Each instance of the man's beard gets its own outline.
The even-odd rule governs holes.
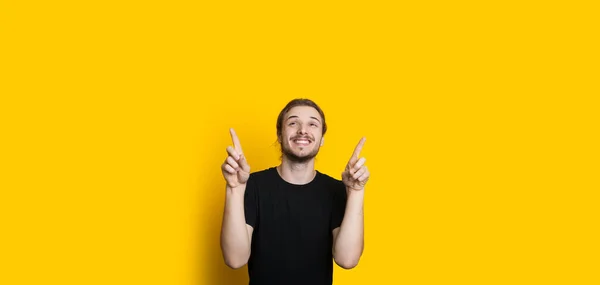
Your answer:
[[[315,148],[312,152],[308,154],[303,156],[299,156],[294,153],[289,149],[285,147],[282,144],[281,149],[282,149],[282,153],[286,158],[292,162],[297,163],[305,163],[312,159],[317,155],[319,151],[319,147]]]

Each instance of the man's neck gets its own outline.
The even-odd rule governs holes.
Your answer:
[[[294,162],[288,160],[284,157],[281,164],[277,166],[277,170],[280,176],[286,181],[292,184],[296,184],[300,185],[310,183],[315,177],[316,173],[314,165],[314,158],[304,163],[300,163]]]

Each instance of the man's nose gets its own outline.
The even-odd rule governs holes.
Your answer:
[[[300,125],[297,130],[297,133],[300,134],[307,134],[307,131],[304,125]]]

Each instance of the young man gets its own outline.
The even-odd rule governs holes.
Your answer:
[[[315,170],[315,157],[324,142],[323,137],[327,129],[324,113],[313,101],[306,99],[296,99],[289,102],[280,113],[277,120],[277,137],[281,147],[282,156],[280,165],[252,173],[244,155],[240,142],[233,129],[230,129],[233,145],[226,148],[228,156],[222,166],[222,172],[226,182],[226,198],[221,233],[221,247],[225,262],[230,268],[239,268],[248,263],[250,285],[328,285],[332,285],[333,259],[340,266],[346,269],[356,267],[363,252],[363,213],[364,187],[370,175],[365,164],[365,158],[358,158],[365,139],[360,140],[339,180]]]

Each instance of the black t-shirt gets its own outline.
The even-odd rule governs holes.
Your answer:
[[[297,284],[308,285],[331,285],[333,272],[332,245],[332,230],[341,225],[346,205],[346,191],[343,182],[317,171],[315,178],[309,183],[302,185],[291,184],[280,177],[276,168],[272,168],[252,173],[247,183],[245,195],[245,213],[246,223],[254,228],[251,247],[251,253],[248,264],[248,271],[251,285],[292,285]]]

